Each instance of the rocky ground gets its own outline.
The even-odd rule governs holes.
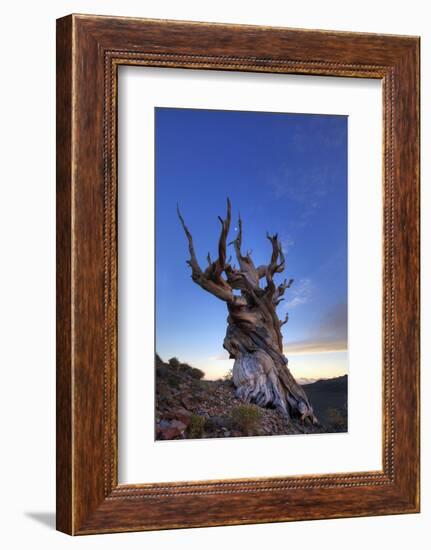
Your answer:
[[[157,356],[156,361],[156,436],[158,440],[231,437],[312,433],[347,432],[347,376],[329,380],[322,380],[304,387],[313,405],[320,422],[320,426],[313,426],[308,423],[304,424],[298,420],[287,422],[284,416],[274,409],[267,409],[243,403],[235,397],[235,388],[230,380],[207,381],[202,379],[203,372],[172,358],[169,363],[165,363]],[[327,392],[324,387],[330,387]]]

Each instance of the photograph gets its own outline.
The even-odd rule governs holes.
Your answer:
[[[266,550],[285,545],[296,550],[424,550],[430,545],[431,505],[431,401],[427,395],[431,379],[431,303],[431,171],[426,152],[431,149],[431,29],[428,2],[389,0],[283,2],[134,0],[58,0],[54,2],[6,2],[2,5],[3,77],[1,91],[3,143],[0,229],[2,240],[1,290],[2,364],[1,542],[4,550],[119,550]]]
[[[337,115],[155,107],[155,246],[156,254],[155,293],[155,440],[170,440],[343,433],[348,429],[348,115]]]

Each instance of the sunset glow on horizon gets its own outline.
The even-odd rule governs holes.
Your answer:
[[[286,355],[289,361],[288,366],[294,376],[300,383],[341,376],[348,373],[348,363],[347,350],[339,350],[335,351],[315,352],[310,354],[306,353],[297,353],[290,355]],[[205,380],[214,380],[221,379],[233,368],[234,360],[228,358],[227,353],[225,358],[209,357],[201,359],[187,360],[181,357],[177,357],[181,361],[187,363],[202,370],[205,374]],[[162,357],[167,362],[169,358]]]

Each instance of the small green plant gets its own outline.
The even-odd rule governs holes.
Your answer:
[[[223,380],[229,382],[233,382],[233,369],[229,369],[225,375],[223,376]]]
[[[347,415],[343,414],[343,412],[338,409],[334,408],[331,408],[327,409],[327,417],[329,421],[330,425],[337,429],[341,429],[346,427],[347,421]]]
[[[205,417],[196,414],[192,414],[190,418],[190,423],[188,427],[188,434],[190,438],[202,438],[204,431],[205,421],[206,421]]]
[[[210,433],[217,430],[217,424],[213,417],[209,417],[205,419],[204,428],[207,433]]]
[[[232,419],[234,423],[245,435],[251,435],[255,434],[258,430],[259,425],[262,417],[262,412],[258,406],[250,404],[244,404],[236,407],[232,409]]]

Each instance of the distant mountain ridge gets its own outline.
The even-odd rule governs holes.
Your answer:
[[[306,385],[314,383],[320,379],[309,378],[301,377],[300,378],[296,378],[296,381],[301,385]]]
[[[313,384],[317,382],[323,382],[331,380],[335,380],[347,378],[348,374],[345,375],[341,375],[337,377],[325,378],[312,378],[302,377],[296,378],[297,382],[303,386]]]
[[[315,412],[321,422],[329,422],[335,410],[339,411],[345,418],[347,423],[348,391],[348,374],[328,379],[321,379],[314,382],[302,386],[313,406]]]

